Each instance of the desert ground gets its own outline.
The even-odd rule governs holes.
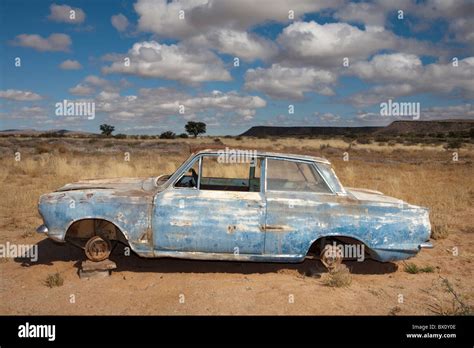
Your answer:
[[[465,143],[459,150],[447,149],[442,145],[433,145],[386,143],[359,144],[338,139],[303,139],[285,138],[263,139],[202,137],[197,139],[144,139],[28,138],[0,137],[0,177],[1,181],[0,220],[0,243],[39,244],[39,259],[35,263],[9,258],[0,258],[0,315],[30,314],[181,315],[235,314],[252,315],[276,314],[283,315],[426,315],[431,314],[450,315],[471,314],[474,303],[474,145]],[[125,256],[122,247],[115,249],[111,258],[119,265],[109,278],[82,280],[78,275],[79,261],[85,259],[82,251],[72,246],[61,246],[35,233],[35,228],[42,223],[36,208],[39,196],[78,179],[135,176],[155,176],[171,172],[188,157],[192,149],[213,144],[322,156],[331,160],[343,185],[373,189],[409,202],[430,208],[434,249],[423,250],[415,257],[405,262],[381,263],[369,260],[362,262],[344,262],[350,273],[341,284],[328,273],[318,260],[308,260],[300,264],[282,264],[196,261],[165,259],[144,259],[135,255]],[[47,286],[47,278],[55,274],[63,281]]]

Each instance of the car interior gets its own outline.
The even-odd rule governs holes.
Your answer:
[[[232,163],[220,162],[218,156],[202,156],[202,175],[200,179],[200,190],[207,190],[233,191],[250,192],[260,192],[260,177],[262,158],[253,158],[243,163]],[[193,166],[175,185],[175,187],[196,187],[199,180],[199,161],[196,161]]]

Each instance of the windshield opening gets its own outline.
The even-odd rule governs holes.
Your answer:
[[[345,191],[331,166],[323,163],[317,163],[317,166],[323,176],[327,182],[333,189],[336,193],[345,193]]]

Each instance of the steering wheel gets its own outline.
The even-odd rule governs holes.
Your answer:
[[[192,167],[190,170],[192,174],[192,181],[190,183],[194,186],[192,187],[197,187],[198,177],[198,176],[196,172]]]

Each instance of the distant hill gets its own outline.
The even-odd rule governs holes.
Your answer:
[[[389,125],[377,131],[377,134],[392,135],[401,135],[411,133],[419,134],[440,133],[458,132],[467,131],[474,127],[474,120],[442,120],[438,121],[394,121]]]
[[[263,136],[310,136],[333,135],[360,135],[365,134],[396,135],[401,135],[410,133],[419,134],[440,133],[459,132],[468,131],[474,127],[474,120],[441,120],[437,121],[393,121],[390,125],[383,127],[298,127],[258,126],[252,127],[240,136],[252,136],[256,137]]]
[[[55,130],[44,130],[44,131],[32,129],[9,129],[5,130],[0,130],[0,136],[4,135],[7,136],[29,136],[52,135],[56,135],[68,137],[84,137],[97,136],[97,134],[88,132],[76,131],[72,131],[63,129]]]
[[[333,135],[356,134],[360,134],[373,133],[385,127],[295,127],[261,126],[255,126],[240,135],[242,136],[299,136],[322,135]]]

